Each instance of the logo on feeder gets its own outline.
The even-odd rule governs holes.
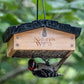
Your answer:
[[[55,40],[56,43],[56,39],[54,38],[35,38],[35,42],[37,46],[46,46],[44,45],[48,46],[52,45]]]

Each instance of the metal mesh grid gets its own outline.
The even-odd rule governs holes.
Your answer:
[[[28,58],[32,57],[32,54],[34,58],[35,57],[36,59],[36,57],[43,58],[63,58],[71,51],[64,51],[66,50],[60,51],[48,51],[44,50],[36,51],[27,51],[23,50],[25,51],[18,51],[20,50],[16,51],[14,55],[12,56],[14,57],[27,58]]]

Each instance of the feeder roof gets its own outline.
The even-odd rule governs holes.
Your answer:
[[[2,39],[3,37],[3,42],[8,42],[13,35],[14,34],[23,32],[35,29],[43,27],[46,25],[46,27],[57,30],[69,33],[75,34],[76,38],[80,35],[81,29],[82,28],[78,27],[71,26],[68,24],[58,23],[57,21],[49,20],[38,20],[34,21],[30,23],[24,23],[20,25],[16,26],[8,27],[8,28],[4,34],[3,33]]]

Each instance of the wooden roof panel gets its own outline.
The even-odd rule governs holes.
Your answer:
[[[13,35],[14,34],[27,31],[39,28],[44,27],[46,24],[46,27],[50,28],[61,31],[69,33],[75,34],[76,38],[80,35],[81,29],[80,27],[75,27],[68,25],[70,24],[64,24],[56,22],[58,21],[48,20],[39,20],[37,21],[37,20],[30,23],[24,23],[20,25],[16,26],[8,27],[8,28],[4,34],[3,33],[2,39],[3,37],[3,42],[8,42]]]

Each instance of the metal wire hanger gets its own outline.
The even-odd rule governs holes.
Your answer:
[[[46,25],[44,25],[43,32],[42,31],[42,36],[45,37],[47,36],[46,27]],[[43,4],[43,10],[44,16],[44,20],[46,20],[46,14],[45,9],[44,0],[42,0]],[[38,19],[38,0],[37,1],[37,21]],[[44,24],[45,24],[45,23],[44,22]]]

